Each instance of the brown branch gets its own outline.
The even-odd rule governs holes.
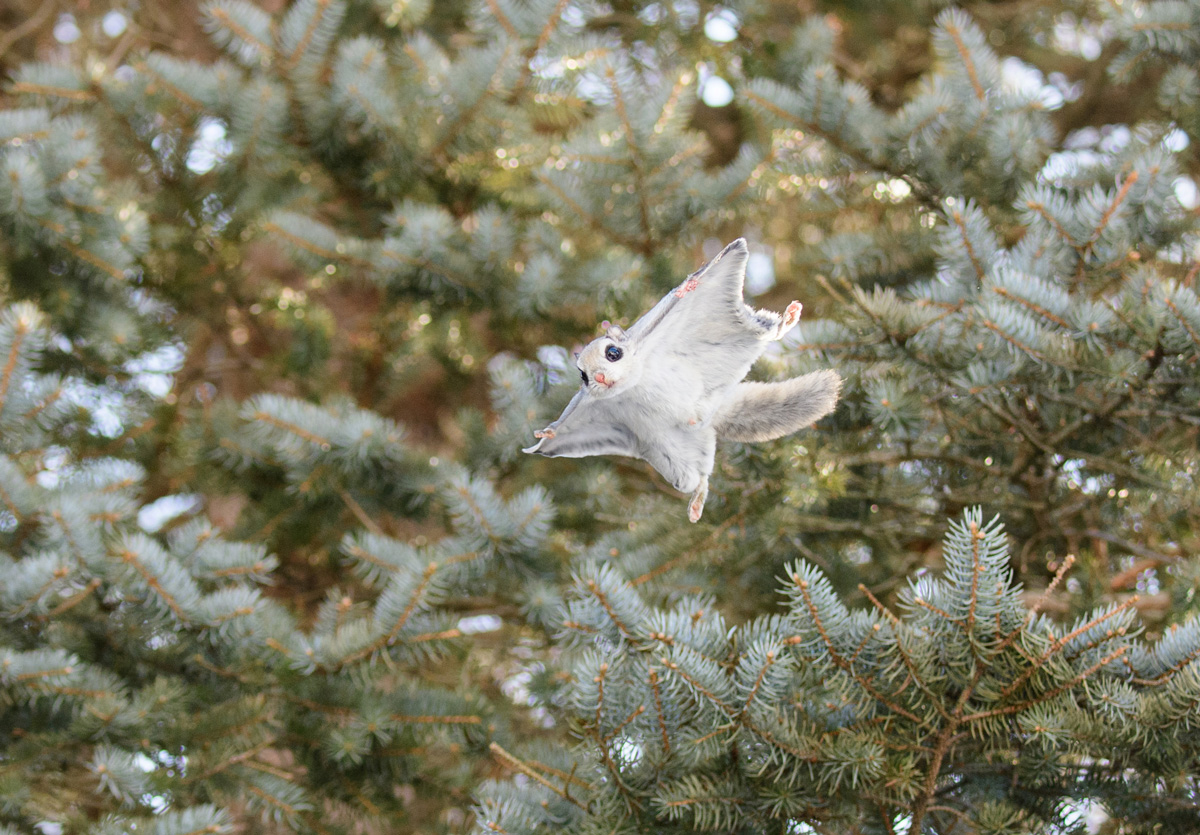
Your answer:
[[[774,746],[798,759],[804,760],[808,762],[815,762],[819,759],[816,754],[798,749],[781,741],[768,731],[757,726],[747,717],[743,717],[740,722],[747,728]]]
[[[985,275],[985,270],[981,264],[968,236],[962,214],[955,209],[951,216],[958,228],[970,261],[976,273],[978,279],[982,282]]]
[[[981,319],[980,324],[986,328],[999,336],[1011,345],[1024,352],[1043,362],[1050,362],[1049,358],[1043,353],[1034,348],[1023,343],[1006,332],[989,319]]]
[[[737,711],[722,700],[682,669],[680,665],[663,656],[659,659],[662,664],[682,678],[711,702],[720,708],[731,717],[736,716]]]
[[[1040,609],[1057,587],[1067,572],[1073,565],[1076,559],[1075,554],[1068,554],[1056,571],[1051,581],[1044,591],[1029,609],[1024,623],[1016,632],[1023,628]]]
[[[336,489],[343,502],[351,511],[358,520],[362,524],[372,533],[377,535],[384,536],[384,533],[377,523],[375,523],[356,500],[352,497],[350,493],[341,486],[337,486]]]
[[[441,724],[464,725],[482,725],[482,717],[475,715],[416,715],[392,714],[388,717],[393,721],[410,724]]]
[[[14,676],[14,680],[22,682],[32,681],[38,679],[61,675],[69,675],[73,673],[75,668],[72,665],[48,670],[40,670],[21,673]],[[102,693],[105,691],[97,691]]]
[[[1099,661],[1069,681],[1029,701],[964,716],[964,721],[976,721],[994,716],[1012,714],[1049,700],[1063,692],[1072,688],[1077,685],[1109,663],[1123,656],[1128,651],[1128,646],[1122,646],[1111,652]]]
[[[231,757],[202,773],[186,776],[184,782],[189,783],[204,781],[229,768],[252,758],[276,742],[275,738],[270,737],[249,749]],[[199,830],[204,833],[207,830]]]
[[[526,764],[541,771],[557,777],[563,780],[565,786],[571,784],[576,785],[589,791],[594,791],[595,787],[591,784],[575,776],[575,771],[578,764],[573,764],[571,773],[566,772],[548,765],[537,760],[526,760]]]
[[[980,82],[977,72],[968,50],[961,36],[961,31],[954,24],[947,24],[946,30],[953,40],[966,70],[977,99],[983,101],[986,97],[986,93]],[[916,829],[915,815],[913,828]]]
[[[509,99],[512,103],[517,101],[526,89],[533,72],[533,60],[536,56],[548,42],[559,22],[562,14],[570,0],[559,0],[555,7],[547,17],[546,21],[535,42],[525,50],[521,75],[514,87]],[[496,0],[486,0],[489,6],[504,25],[507,20],[501,13]],[[517,38],[519,34],[513,29],[509,31],[510,37]],[[510,29],[511,23],[505,28]]]
[[[991,288],[997,295],[1015,302],[1048,320],[1065,329],[1070,329],[1071,325],[1065,320],[1043,307],[1016,294],[1010,292],[1002,287],[994,286]]]
[[[59,0],[45,0],[37,5],[37,10],[27,19],[0,37],[0,57],[3,57],[14,44],[32,34],[40,28],[52,17],[59,7]]]
[[[629,581],[628,585],[635,588],[662,574],[672,570],[701,552],[703,548],[734,524],[740,517],[734,516],[725,520],[711,531],[698,545],[661,564],[657,567]]]
[[[936,791],[937,780],[940,775],[941,765],[953,742],[959,720],[957,718],[945,726],[939,735],[935,744],[925,781],[921,791],[913,805],[910,831],[920,832],[923,818]]]
[[[662,804],[665,807],[685,807],[699,803],[712,802],[722,802],[740,806],[746,801],[744,799],[736,797],[704,797],[700,798],[687,798],[675,801],[669,801]]]
[[[14,328],[14,337],[3,370],[0,374],[0,412],[3,411],[14,373],[20,357],[20,350],[31,329],[31,323],[24,317],[17,317]]]
[[[431,561],[427,566],[417,587],[413,592],[409,601],[404,610],[388,632],[377,639],[367,646],[337,661],[337,668],[341,668],[349,664],[367,657],[391,643],[396,638],[418,606],[429,583],[439,567],[437,562]]]
[[[1025,203],[1026,208],[1033,210],[1045,219],[1059,234],[1070,246],[1078,252],[1080,248],[1079,246],[1061,224],[1048,212],[1043,204],[1035,201],[1030,200]]]
[[[776,663],[776,654],[773,650],[766,653],[766,662],[761,669],[750,691],[744,704],[741,709],[741,714],[745,715],[757,693],[758,690],[769,669]]]
[[[1181,313],[1178,308],[1169,296],[1164,296],[1164,303],[1173,314],[1188,334],[1197,347],[1200,347],[1200,336]]]
[[[434,158],[440,158],[447,147],[459,134],[460,128],[465,122],[472,118],[487,98],[493,91],[493,86],[506,67],[510,49],[506,46],[504,52],[501,56],[491,77],[481,93],[468,107],[463,109],[451,122],[446,128],[428,156]]]
[[[263,51],[268,58],[272,55],[273,49],[269,44],[260,40],[246,29],[238,24],[219,6],[212,6],[209,10],[213,17],[220,23],[227,28],[237,37]]]
[[[616,109],[624,132],[635,179],[634,188],[637,196],[645,248],[652,247],[653,238],[642,161],[643,155],[639,146],[625,103],[624,97],[617,83],[615,70],[610,66],[606,72],[606,78],[613,95]]]
[[[594,727],[598,730],[601,724],[604,695],[604,683],[609,667],[608,662],[602,662],[598,673],[593,680],[598,686],[597,703],[594,721]]]
[[[630,723],[639,716],[646,711],[645,705],[639,705],[608,734],[601,739],[601,745],[605,746]]]
[[[93,578],[88,584],[76,593],[45,613],[37,616],[36,620],[42,621],[51,619],[58,616],[83,602],[92,592],[99,588],[102,582],[99,578]]]
[[[864,594],[877,610],[889,620],[894,625],[899,625],[899,618],[889,610],[885,608],[881,602],[877,599],[866,585],[861,583],[857,587],[860,592]]]
[[[453,274],[441,266],[425,258],[416,258],[384,247],[379,253],[385,257],[390,258],[401,263],[427,270],[437,275],[447,282],[463,290],[468,289],[468,281],[464,278]]]
[[[195,110],[200,110],[203,106],[201,102],[194,98],[152,69],[145,61],[137,61],[134,65],[138,72],[153,79],[152,84],[164,88],[172,98],[187,105]]]
[[[926,726],[926,722],[879,691],[866,679],[853,671],[852,667],[837,651],[827,633],[821,620],[820,615],[809,594],[807,581],[803,580],[797,573],[793,573],[792,580],[800,590],[813,621],[835,665],[847,673],[876,699],[893,711],[919,725]]]
[[[1104,615],[1080,626],[1062,638],[1053,639],[1047,649],[1019,676],[999,694],[999,699],[1007,698],[1034,675],[1050,658],[1064,646],[1079,635],[1093,628],[1135,604],[1139,597],[1135,595]]]
[[[486,4],[502,27],[509,36],[514,39],[519,38],[520,34],[513,24],[503,12],[496,0],[486,0]]]
[[[297,436],[326,450],[330,449],[332,445],[328,439],[304,429],[298,425],[276,418],[263,410],[256,410],[250,419],[264,422]]]
[[[36,84],[28,82],[16,82],[8,89],[14,93],[25,93],[37,95],[54,96],[75,101],[91,101],[95,96],[91,91],[60,87],[49,85]]]
[[[126,564],[131,565],[147,584],[167,605],[178,619],[184,622],[190,621],[174,597],[165,590],[159,581],[140,561],[135,553],[128,549],[124,549],[117,554]]]
[[[1085,536],[1111,543],[1121,549],[1143,559],[1152,560],[1156,563],[1172,563],[1179,558],[1174,555],[1162,553],[1122,538],[1105,530],[1101,530],[1097,528],[1061,528],[1060,533],[1064,536]]]
[[[584,220],[595,230],[613,242],[639,253],[648,254],[643,248],[641,242],[628,238],[609,228],[597,217],[589,212],[560,188],[556,183],[540,173],[536,175],[538,181],[555,193],[568,207]]]
[[[820,137],[829,143],[840,152],[853,159],[868,169],[885,173],[905,181],[919,201],[932,211],[940,211],[941,207],[938,199],[923,182],[904,170],[875,162],[866,152],[848,145],[836,134],[823,128],[816,119],[808,120],[791,113],[750,90],[743,90],[740,94],[769,112],[785,121],[799,126]]]
[[[666,725],[665,717],[662,706],[662,700],[659,685],[659,680],[656,669],[651,668],[649,671],[649,682],[653,694],[657,718],[662,739],[664,757],[670,755],[670,743]]]
[[[631,630],[622,622],[609,602],[607,597],[594,580],[588,579],[585,584],[589,591],[594,595],[623,636],[630,639],[635,638]]]
[[[374,266],[370,261],[322,247],[307,238],[303,238],[293,234],[274,222],[270,221],[265,223],[262,227],[264,231],[281,237],[298,248],[328,260],[348,263],[356,266],[369,268]]]
[[[966,619],[965,630],[969,639],[975,623],[978,598],[978,581],[982,568],[980,554],[980,545],[983,535],[976,522],[970,521],[970,531],[972,538],[972,578],[968,612]]]
[[[270,805],[282,810],[287,816],[292,817],[298,814],[299,810],[284,802],[255,785],[250,783],[246,783],[244,788],[262,799]]]
[[[588,807],[573,797],[563,788],[559,788],[495,742],[490,742],[489,748],[502,762],[519,771],[560,797],[570,802],[585,812],[589,812]]]
[[[913,602],[919,606],[938,615],[949,622],[958,625],[958,621],[952,615],[940,608],[930,603],[921,597],[914,597]]]
[[[299,61],[300,56],[304,52],[314,36],[327,8],[332,0],[316,0],[317,9],[313,15],[307,28],[294,49],[285,59],[283,63],[284,72],[290,72]]]
[[[680,74],[676,80],[669,95],[651,132],[656,135],[662,133],[677,108],[683,92],[690,87],[693,79],[691,71]],[[689,153],[692,151],[686,150],[680,153]],[[668,163],[661,167],[667,167],[672,163]]]
[[[870,630],[866,632],[849,659],[849,663],[853,664],[864,649],[874,637],[878,634],[882,627],[880,623],[875,623]]]
[[[406,643],[413,644],[437,640],[446,640],[461,637],[463,633],[457,627],[440,631],[417,634],[406,639]]]
[[[1127,195],[1130,188],[1138,179],[1138,171],[1132,171],[1122,185],[1113,201],[1103,214],[1088,243],[1087,250],[1091,250],[1114,214]]]

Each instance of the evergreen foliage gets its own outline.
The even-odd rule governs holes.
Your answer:
[[[686,596],[670,607],[655,607],[610,565],[589,563],[578,573],[565,610],[562,641],[573,649],[576,682],[570,707],[583,739],[572,759],[561,752],[550,763],[494,750],[539,785],[488,784],[481,793],[480,831],[537,832],[553,827],[590,833],[600,821],[620,821],[621,831],[887,831],[891,830],[1050,831],[1073,824],[1083,800],[1098,800],[1126,814],[1128,823],[1164,822],[1182,832],[1193,823],[1194,783],[1173,778],[1190,770],[1192,721],[1200,689],[1195,675],[1178,675],[1200,655],[1200,627],[1194,619],[1152,647],[1139,638],[1132,600],[1086,613],[1074,623],[1058,625],[1022,602],[1001,525],[969,510],[946,534],[944,577],[921,576],[899,595],[899,615],[869,596],[871,607],[850,609],[818,568],[804,561],[786,567],[786,610],[730,628],[712,598]]]
[[[38,6],[0,44],[7,74],[0,111],[0,832],[676,832],[1195,832],[1200,826],[1197,426],[1200,422],[1197,179],[1200,172],[1200,22],[1193,2],[1136,0],[1106,4],[729,2],[214,0],[201,4]],[[722,242],[751,239],[750,293],[766,308],[800,297],[806,318],[753,373],[772,378],[833,366],[847,381],[838,411],[814,430],[770,444],[722,448],[703,524],[686,524],[679,499],[644,466],[620,459],[538,460],[518,453],[579,385],[570,352],[605,317],[627,325]]]

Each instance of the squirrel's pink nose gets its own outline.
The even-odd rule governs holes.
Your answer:
[[[598,372],[594,374],[594,378],[596,382],[603,385],[607,385],[607,381],[605,376],[602,372]]]

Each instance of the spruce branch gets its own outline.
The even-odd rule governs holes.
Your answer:
[[[458,113],[441,132],[440,136],[428,153],[428,157],[434,160],[443,160],[446,149],[457,137],[462,126],[471,120],[489,97],[495,94],[498,81],[507,68],[507,63],[510,58],[512,47],[511,43],[506,43],[496,63],[495,69],[488,81],[468,106],[461,108]]]
[[[1004,299],[1012,301],[1031,311],[1052,323],[1064,329],[1071,329],[1070,324],[1066,320],[1043,307],[1001,286],[993,285],[990,289],[997,295]]]
[[[237,19],[238,13],[257,12],[253,19],[262,27],[266,15],[256,9],[247,9],[244,4],[227,0],[210,0],[203,9],[215,25],[232,36],[229,41],[231,46],[240,41],[243,46],[258,53],[267,60],[274,58],[274,50],[266,38],[261,37],[242,21]]]
[[[567,783],[565,780],[562,788],[556,786],[528,765],[493,741],[489,744],[489,748],[498,759],[505,764],[517,770],[563,799],[585,812],[589,811],[588,807],[570,794],[566,787]]]
[[[705,552],[705,548],[718,541],[724,533],[732,527],[741,523],[741,516],[733,515],[724,520],[718,525],[712,528],[699,544],[682,552],[652,569],[628,581],[628,585],[633,588],[655,579],[689,562]]]
[[[486,0],[487,6],[509,36],[511,38],[515,40],[520,38],[520,33],[514,25],[504,13],[497,0]]]
[[[642,228],[642,246],[640,250],[648,255],[653,245],[653,233],[650,220],[647,191],[643,170],[643,153],[640,146],[640,142],[630,118],[623,93],[617,80],[615,68],[610,65],[605,68],[605,78],[613,97],[616,110],[624,135],[626,145],[630,152],[630,162],[634,178],[634,187],[638,200],[639,215]]]
[[[324,451],[332,449],[332,442],[327,438],[306,429],[294,423],[284,420],[261,409],[256,409],[250,413],[250,419],[267,424],[302,439]]]
[[[634,633],[622,620],[611,604],[606,593],[594,579],[589,578],[584,581],[584,586],[601,605],[611,621],[618,629],[623,637],[630,640],[636,640]]]
[[[601,746],[608,746],[615,737],[628,725],[643,714],[646,709],[645,705],[638,705],[634,710],[629,713],[625,718],[616,724],[610,732],[601,737],[600,742]]]
[[[1068,554],[1055,571],[1050,583],[1029,609],[1028,613],[1025,619],[1025,625],[1036,615],[1049,599],[1066,574],[1075,563],[1076,559],[1075,554]],[[1014,631],[1012,636],[1005,640],[1011,640],[1018,632]]]
[[[963,33],[958,23],[955,15],[946,15],[942,23],[942,29],[949,34],[953,41],[963,66],[967,73],[976,98],[981,102],[986,99],[986,91],[981,83],[971,54],[963,39]]]
[[[0,415],[4,411],[17,367],[23,358],[23,347],[33,331],[40,326],[40,316],[32,306],[22,306],[13,310],[3,323],[7,329],[12,331],[8,352],[3,369],[0,373]]]
[[[341,262],[368,269],[373,266],[369,260],[361,258],[344,251],[323,246],[311,238],[299,235],[281,225],[280,218],[267,221],[263,225],[263,230],[271,234],[282,238],[293,246],[311,253],[322,259],[335,262]]]
[[[968,234],[964,221],[963,214],[959,211],[955,210],[950,212],[950,216],[959,230],[963,245],[967,251],[970,262],[975,272],[977,278],[982,283],[985,277],[985,272]]]
[[[568,194],[551,178],[539,172],[536,176],[537,181],[550,190],[578,216],[584,220],[591,228],[607,239],[622,246],[631,251],[647,256],[654,254],[645,249],[643,242],[627,237],[612,229],[599,218],[581,205]]]
[[[294,69],[306,52],[316,36],[321,25],[325,20],[328,11],[338,0],[312,0],[314,10],[310,13],[308,22],[301,35],[297,38],[294,47],[285,54],[281,63],[283,72],[289,73]],[[302,8],[298,3],[293,11],[299,13]]]
[[[648,671],[648,681],[653,695],[655,707],[655,713],[660,733],[664,757],[669,757],[671,750],[670,740],[663,708],[663,703],[658,674],[654,667],[650,667]]]
[[[1200,349],[1200,334],[1187,318],[1183,314],[1175,303],[1169,296],[1165,296],[1163,300],[1164,305],[1168,308],[1178,321],[1181,327],[1185,330],[1197,349]]]
[[[1013,714],[1027,709],[1032,706],[1049,701],[1061,694],[1069,691],[1112,662],[1121,658],[1127,653],[1129,647],[1121,646],[1110,652],[1088,668],[1067,681],[1030,700],[1017,704],[1008,705],[964,716],[964,721],[978,721],[995,716]]]
[[[1096,243],[1100,238],[1118,209],[1127,196],[1130,189],[1138,180],[1138,173],[1135,169],[1129,173],[1111,202],[1101,216],[1084,249],[1084,253],[1092,252]]]
[[[403,724],[426,725],[482,725],[484,719],[477,715],[418,715],[393,713],[388,716],[393,721]]]
[[[868,170],[881,172],[902,180],[907,183],[922,204],[932,211],[938,211],[941,202],[925,183],[915,177],[912,173],[878,160],[861,150],[848,143],[837,133],[824,129],[817,121],[819,117],[814,110],[813,120],[805,120],[780,107],[752,89],[746,88],[741,91],[747,99],[779,119],[821,137],[839,152],[858,163]],[[819,97],[820,91],[819,87],[816,93]]]
[[[9,88],[13,93],[19,93],[55,97],[78,102],[92,101],[97,95],[91,90],[39,83],[35,81],[19,80],[12,84]]]
[[[382,530],[379,526],[365,511],[362,507],[345,488],[338,486],[336,489],[343,502],[356,518],[366,529],[372,533],[380,536],[384,535]]]
[[[673,661],[667,656],[661,656],[657,659],[664,667],[679,677],[711,703],[733,718],[737,717],[739,711],[727,703],[695,677],[691,675],[679,664]]]
[[[810,594],[808,581],[801,577],[799,573],[793,572],[791,576],[792,582],[800,592],[813,623],[825,646],[826,651],[835,665],[850,676],[873,697],[896,713],[919,725],[926,725],[927,721],[922,719],[879,691],[871,681],[855,672],[852,665],[841,656],[825,628],[818,610]]]
[[[1006,699],[1020,688],[1052,658],[1074,639],[1109,620],[1136,604],[1138,597],[1134,596],[1114,607],[1105,613],[1082,624],[1061,638],[1055,638],[1050,641],[1045,651],[1005,688],[999,694],[999,699]]]

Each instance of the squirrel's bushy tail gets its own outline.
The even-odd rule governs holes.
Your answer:
[[[831,370],[822,370],[779,382],[743,382],[738,385],[729,401],[715,416],[714,426],[718,439],[745,442],[761,442],[789,435],[806,427],[833,411],[836,405],[842,381],[839,375]]]

